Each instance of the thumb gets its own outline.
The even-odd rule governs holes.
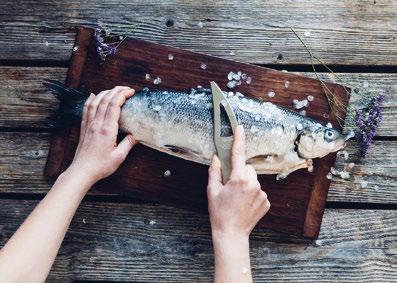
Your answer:
[[[221,164],[221,163],[219,159],[216,155],[214,155],[209,170],[207,193],[208,195],[213,192],[217,192],[222,186]]]
[[[129,134],[119,143],[115,150],[116,152],[122,156],[122,160],[125,160],[130,150],[138,143],[131,134]]]

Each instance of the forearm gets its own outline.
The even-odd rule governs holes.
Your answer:
[[[12,237],[0,252],[0,282],[43,282],[47,276],[71,221],[82,199],[91,186],[90,181],[79,174],[74,174],[73,169],[69,169],[60,176],[50,191],[45,197],[37,206]]]
[[[217,283],[236,282],[241,283],[248,282],[252,282],[249,251],[249,243],[248,236],[225,235],[214,232],[212,233],[215,259],[215,277],[214,282]]]

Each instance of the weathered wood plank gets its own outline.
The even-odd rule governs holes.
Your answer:
[[[364,202],[375,203],[396,203],[397,197],[397,161],[397,142],[393,141],[376,141],[368,157],[362,161],[357,161],[357,155],[358,149],[352,141],[348,147],[349,157],[346,161],[342,155],[337,158],[336,169],[342,169],[350,163],[355,162],[354,168],[347,170],[352,173],[350,180],[343,180],[337,177],[333,178],[329,192],[328,201]],[[0,134],[0,193],[46,193],[52,184],[43,177],[43,172],[49,147],[50,139],[50,134],[46,133],[10,133],[4,132]],[[100,192],[92,192],[92,194],[97,194]]]
[[[237,0],[225,2],[209,1],[190,1],[177,2],[169,0],[144,2],[135,0],[123,1],[117,0],[102,2],[92,0],[86,1],[68,1],[64,2],[19,0],[3,0],[0,4],[1,17],[0,36],[2,47],[0,51],[0,59],[23,59],[69,60],[74,38],[74,27],[78,25],[90,25],[101,19],[112,24],[125,25],[117,31],[125,31],[133,26],[138,25],[135,31],[137,37],[192,50],[253,63],[308,64],[309,58],[303,47],[290,31],[291,26],[303,35],[305,40],[327,64],[382,65],[397,65],[396,37],[397,15],[397,3],[392,0],[362,1],[358,2],[333,0],[297,1],[282,0],[262,1],[256,0],[244,4]],[[232,50],[236,56],[229,55]]]
[[[143,282],[210,282],[213,275],[213,258],[208,217],[164,206],[135,204],[94,203],[84,202],[74,219],[50,274],[50,279],[83,280],[116,280]],[[320,238],[314,242],[290,240],[278,235],[270,234],[265,230],[254,230],[251,241],[251,256],[255,282],[391,282],[397,280],[396,242],[397,238],[397,211],[347,210],[337,210],[327,209],[325,213]],[[33,208],[37,201],[0,200],[0,244],[3,245]]]
[[[49,93],[42,84],[43,79],[52,79],[64,81],[66,74],[66,68],[16,67],[0,67],[0,127],[47,127],[45,120],[51,111],[55,111],[58,104],[54,96]],[[337,75],[348,85],[354,87],[362,87],[368,84],[368,88],[378,91],[382,91],[388,96],[382,107],[384,120],[378,132],[378,136],[397,136],[397,122],[395,118],[397,114],[397,74],[359,73],[338,73]],[[359,96],[353,92],[351,103],[353,107],[357,105]],[[329,74],[319,74],[325,79],[332,80],[333,76]],[[298,73],[307,76],[315,77],[313,73]]]

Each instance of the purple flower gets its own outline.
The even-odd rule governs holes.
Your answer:
[[[370,100],[366,108],[361,110],[356,109],[355,122],[357,127],[359,131],[358,142],[360,143],[362,154],[364,157],[367,155],[369,147],[372,143],[375,136],[378,128],[382,120],[381,107],[381,102],[385,99],[384,95],[378,95]]]
[[[124,39],[120,41],[120,37],[116,35],[111,35],[111,30],[98,21],[97,26],[94,30],[94,37],[96,49],[96,51],[101,61],[105,61],[105,60],[108,55],[115,54],[117,51],[118,46],[119,46]]]

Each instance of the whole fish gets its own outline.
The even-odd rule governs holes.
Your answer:
[[[284,178],[290,173],[301,168],[313,169],[312,158],[320,158],[345,147],[345,142],[349,137],[341,134],[338,130],[334,129],[315,120],[269,102],[262,102],[256,99],[245,97],[239,93],[225,93],[238,121],[244,127],[246,135],[246,149],[247,163],[253,165],[258,174],[277,174],[277,178]],[[213,136],[213,120],[212,97],[210,90],[198,89],[193,89],[189,92],[152,89],[144,88],[126,101],[122,108],[121,115],[119,120],[120,130],[127,133],[133,133],[135,138],[145,145],[162,152],[188,160],[208,165],[216,151]],[[70,121],[71,116],[75,121],[81,118],[83,105],[88,95],[73,89],[63,87],[61,83],[52,81],[45,84],[53,91],[61,101],[60,109],[56,115],[56,119],[61,122]],[[225,112],[221,116],[222,126],[222,134],[230,134],[231,130]]]

